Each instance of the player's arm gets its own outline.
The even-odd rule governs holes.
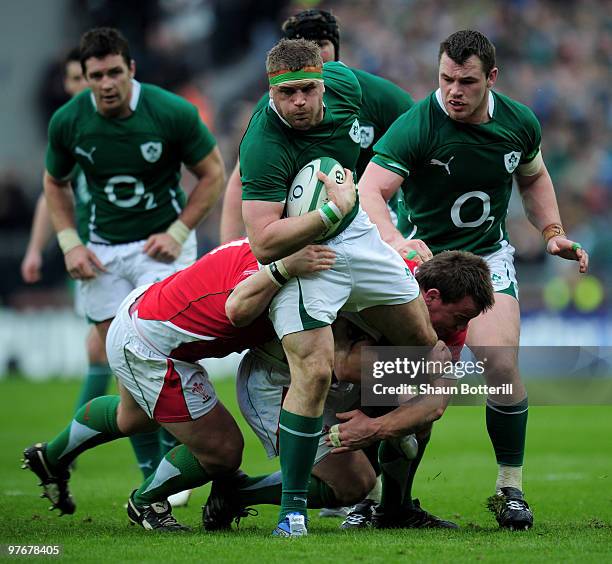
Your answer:
[[[54,232],[48,210],[45,196],[42,193],[38,198],[32,223],[29,242],[23,259],[21,265],[21,272],[23,280],[27,283],[33,283],[38,282],[41,278],[42,253]]]
[[[380,232],[381,238],[395,249],[404,257],[420,263],[431,258],[432,254],[427,245],[420,240],[406,240],[395,226],[391,218],[387,202],[400,188],[404,180],[402,176],[371,161],[366,168],[359,182],[359,192],[361,205]]]
[[[244,327],[251,323],[265,311],[273,297],[288,280],[293,277],[331,268],[335,260],[335,253],[329,247],[320,245],[310,245],[281,260],[275,261],[237,285],[228,298],[225,308],[226,314],[233,326]]]
[[[220,196],[225,176],[224,164],[219,149],[215,146],[207,155],[194,165],[187,167],[199,180],[189,196],[185,207],[177,218],[170,226],[165,233],[157,233],[150,236],[143,247],[143,252],[147,253],[151,258],[163,262],[172,262],[179,257],[183,245],[190,233],[212,209]]]
[[[449,400],[450,396],[430,394],[432,395],[420,396],[407,403],[380,417],[374,418],[369,417],[359,410],[336,414],[337,418],[343,422],[337,426],[333,426],[326,440],[330,445],[338,447],[332,452],[337,453],[361,449],[375,442],[386,439],[401,437],[428,427],[443,415]],[[440,380],[432,385],[437,385]]]
[[[284,208],[284,203],[258,200],[242,200],[242,212],[250,244],[254,254],[263,265],[295,252],[311,242],[327,230],[329,226],[325,222],[319,209],[298,217],[280,219]],[[339,210],[342,217],[352,210],[356,199],[356,193],[351,172],[345,168],[345,180],[340,185],[321,172],[317,173],[319,179],[324,182],[329,199],[335,203]]]
[[[73,279],[90,279],[96,276],[96,269],[104,271],[104,267],[95,254],[83,244],[75,228],[74,215],[74,201],[73,192],[69,180],[61,180],[54,177],[46,170],[43,179],[43,186],[50,216],[57,235],[59,245],[63,252],[67,271]]]
[[[220,224],[220,244],[243,237],[245,230],[244,223],[242,217],[242,184],[240,178],[240,164],[238,159],[236,164],[228,180],[223,200]]]
[[[546,243],[546,249],[548,253],[570,260],[575,260],[579,262],[579,271],[583,273],[587,272],[589,259],[588,254],[579,244],[567,238],[562,227],[557,201],[552,181],[539,151],[536,156],[531,162],[518,166],[516,178],[526,215],[529,220],[542,234]]]

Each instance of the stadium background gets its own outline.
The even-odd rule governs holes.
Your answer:
[[[495,466],[480,408],[456,408],[445,415],[418,477],[417,489],[432,511],[454,518],[462,525],[467,543],[439,534],[364,536],[363,540],[313,535],[306,546],[270,551],[265,539],[274,514],[272,507],[236,540],[224,536],[178,540],[140,542],[142,532],[127,528],[121,504],[139,477],[128,444],[104,446],[80,460],[73,484],[83,512],[71,520],[43,513],[31,476],[17,470],[18,453],[24,446],[58,431],[71,412],[86,362],[84,344],[87,325],[72,312],[72,284],[66,277],[62,256],[54,241],[46,250],[43,282],[30,287],[21,282],[19,265],[25,251],[34,204],[41,188],[47,122],[53,110],[65,100],[61,83],[61,59],[85,29],[100,25],[118,26],[129,39],[137,66],[137,79],[166,87],[194,101],[219,141],[229,174],[253,103],[266,88],[263,57],[279,36],[280,22],[299,9],[318,6],[333,10],[341,24],[341,58],[348,64],[392,79],[420,99],[436,86],[438,41],[457,29],[471,27],[485,32],[496,44],[500,74],[498,89],[533,107],[543,126],[543,153],[554,181],[566,229],[591,252],[591,275],[578,278],[576,265],[545,256],[539,234],[526,222],[519,200],[512,199],[509,221],[512,242],[516,246],[521,295],[523,344],[612,346],[612,232],[610,228],[612,185],[612,111],[610,85],[612,62],[612,3],[603,0],[545,1],[356,0],[296,3],[285,0],[8,0],[0,3],[0,73],[3,109],[0,113],[0,445],[1,498],[8,510],[0,520],[0,542],[66,542],[66,554],[81,554],[84,560],[152,561],[182,561],[205,543],[206,556],[215,561],[250,556],[272,562],[297,558],[308,561],[368,560],[390,562],[411,556],[428,560],[492,559],[496,561],[567,560],[600,561],[609,551],[611,520],[609,493],[609,407],[565,407],[531,409],[528,441],[527,488],[537,516],[534,532],[520,541],[492,532],[496,527],[481,505],[491,489]],[[251,432],[246,432],[245,470],[256,474],[276,469],[275,461],[266,461]],[[220,205],[198,230],[201,254],[217,244]],[[236,358],[209,367],[214,376],[232,375]],[[201,496],[178,517],[196,526]],[[232,398],[231,380],[217,383],[222,398]],[[317,532],[332,533],[338,523],[317,523]]]

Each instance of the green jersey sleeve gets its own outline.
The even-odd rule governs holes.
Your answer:
[[[292,165],[291,161],[280,136],[267,135],[267,130],[273,126],[265,120],[265,114],[268,110],[264,108],[255,114],[240,146],[240,166],[242,187],[242,200],[258,200],[274,202],[285,202],[287,186]]]
[[[48,141],[46,155],[46,169],[51,176],[59,180],[65,180],[70,176],[75,166],[76,161],[70,150],[67,140],[68,136],[67,131],[68,125],[66,122],[64,108],[63,106],[53,115],[48,128]]]
[[[208,155],[216,145],[216,141],[214,137],[207,127],[202,121],[196,107],[189,102],[181,100],[182,102],[180,111],[177,113],[179,138],[177,140],[179,146],[181,147],[180,152],[181,161],[187,166],[191,166],[196,164]]]
[[[539,122],[533,111],[525,105],[524,108],[524,113],[525,133],[526,137],[525,141],[526,147],[520,162],[520,164],[525,164],[531,162],[536,156],[540,148],[542,137],[541,127]]]

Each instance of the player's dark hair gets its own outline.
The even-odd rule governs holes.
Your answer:
[[[434,288],[439,290],[441,299],[445,303],[455,303],[470,295],[481,313],[489,309],[494,305],[494,292],[492,287],[490,270],[484,259],[472,253],[461,251],[444,251],[426,262],[420,265],[415,275],[420,287],[425,291]]]
[[[314,42],[303,39],[297,39],[293,40],[285,39],[281,39],[268,53],[266,61],[266,72],[271,73],[284,69],[295,71],[311,66],[322,67],[322,60],[319,46]]]
[[[65,66],[72,62],[79,62],[80,64],[80,50],[78,46],[75,46],[67,52],[64,58],[64,64]]]
[[[439,55],[439,60],[444,52],[452,60],[459,65],[463,65],[470,56],[475,55],[481,60],[483,71],[487,77],[496,64],[495,47],[487,37],[478,31],[470,30],[461,30],[452,34],[448,37],[440,44]]]
[[[340,37],[338,22],[336,18],[331,12],[320,9],[311,9],[302,11],[295,15],[290,17],[283,23],[282,28],[284,36],[288,39],[299,39],[301,38],[313,41],[328,40],[334,45],[335,51],[335,61],[339,60]]]
[[[131,59],[128,42],[125,38],[117,29],[108,27],[103,27],[99,28],[95,28],[84,33],[80,42],[80,60],[84,76],[86,72],[85,62],[92,57],[99,58],[103,58],[109,55],[121,55],[129,68],[132,59]]]

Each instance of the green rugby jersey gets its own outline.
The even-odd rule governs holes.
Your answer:
[[[530,162],[538,153],[541,141],[541,130],[538,120],[528,107],[496,92],[489,93],[489,122],[477,125],[465,124],[452,120],[446,113],[439,89],[420,102],[396,121],[374,148],[373,162],[404,177],[403,192],[403,204],[400,208],[400,230],[405,237],[425,240],[434,253],[449,249],[459,249],[484,254],[499,250],[502,241],[508,240],[505,224],[507,209],[512,187],[512,175],[518,165]]]
[[[85,174],[91,196],[90,239],[115,244],[142,240],[154,233],[165,230],[177,217],[185,204],[185,195],[179,184],[181,163],[193,166],[210,153],[217,142],[200,119],[196,108],[184,99],[158,87],[133,81],[132,96],[130,104],[133,113],[125,118],[106,118],[97,112],[92,92],[87,90],[75,97],[56,112],[50,121],[46,165],[49,174],[58,179],[65,179],[77,163]]]
[[[76,165],[71,175],[71,183],[74,195],[75,213],[75,219],[76,229],[82,241],[86,243],[89,239],[89,223],[91,212],[91,196],[88,189],[87,182],[83,171]]]
[[[299,170],[309,162],[320,157],[333,157],[344,167],[354,171],[360,151],[360,140],[358,114],[361,106],[361,88],[353,72],[341,63],[329,62],[323,68],[325,91],[323,96],[325,111],[323,120],[316,126],[304,131],[293,129],[279,116],[270,104],[258,104],[240,145],[240,163],[243,200],[258,200],[274,202],[285,202],[290,185]],[[357,203],[352,212],[347,215],[336,234],[350,223],[358,211]]]

